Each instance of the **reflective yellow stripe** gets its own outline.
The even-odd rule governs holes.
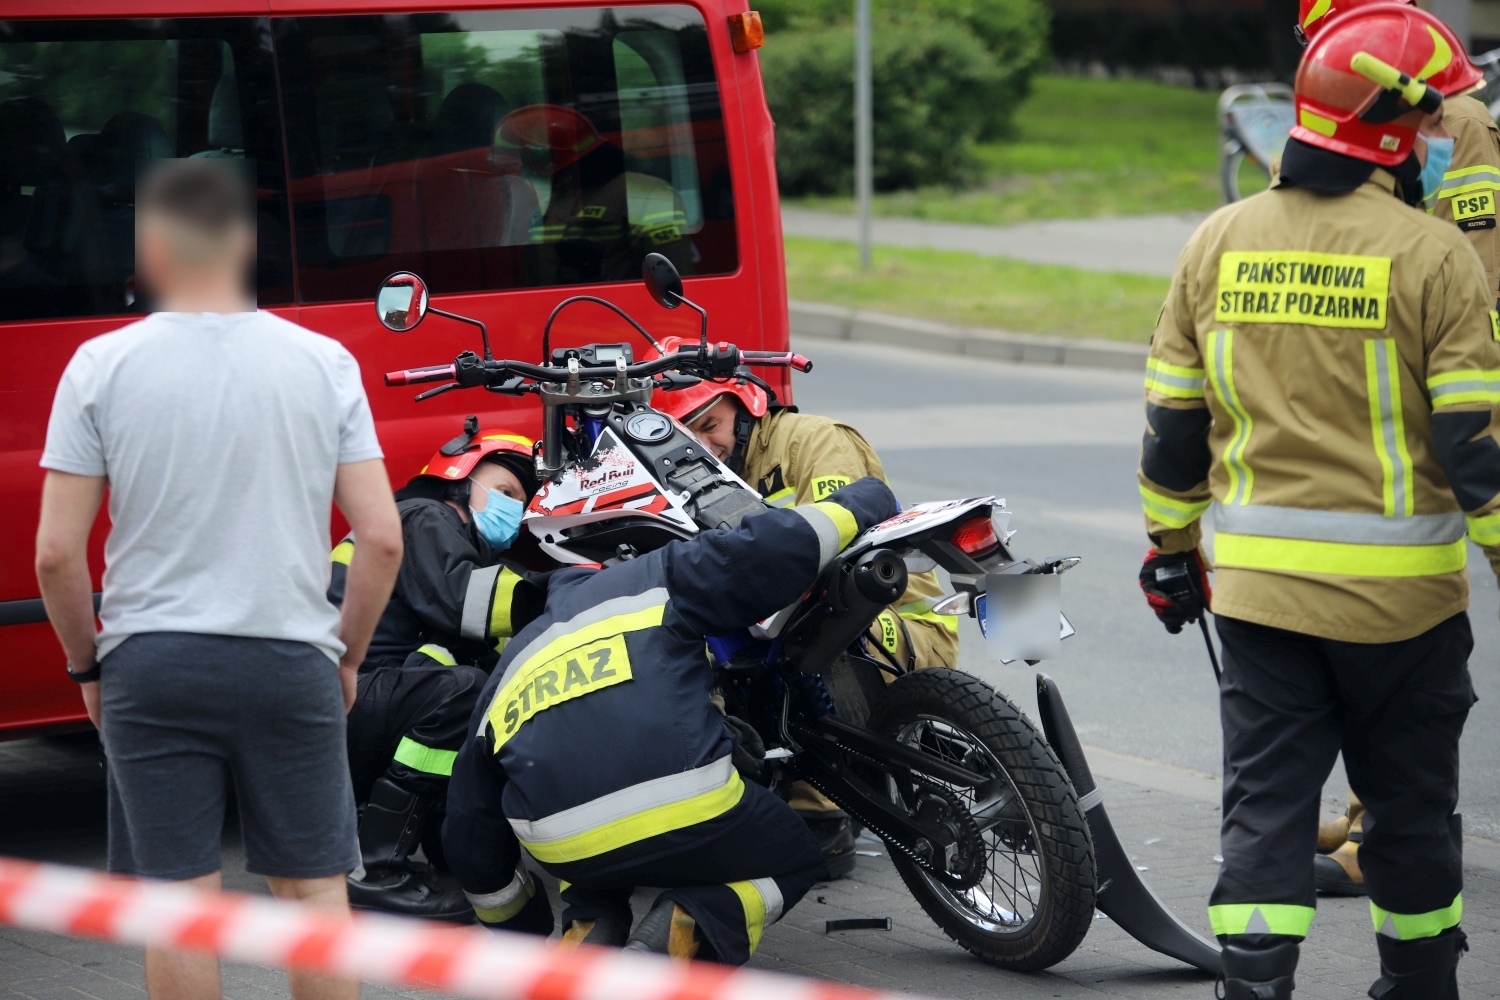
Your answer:
[[[1148,518],[1169,528],[1178,529],[1184,528],[1201,517],[1213,502],[1211,498],[1195,502],[1184,501],[1164,495],[1141,484],[1139,488],[1141,494],[1144,512]]]
[[[826,514],[833,522],[838,531],[839,541],[839,552],[848,545],[859,532],[857,521],[853,514],[837,502],[816,502],[812,506]]]
[[[488,638],[507,638],[513,635],[511,615],[512,602],[515,588],[521,581],[521,577],[508,568],[502,568],[497,580],[492,599],[488,630]]]
[[[1214,539],[1214,560],[1219,566],[1276,571],[1368,577],[1414,577],[1438,575],[1462,570],[1466,563],[1466,541],[1461,538],[1453,543],[1428,545],[1367,545],[1244,535],[1219,532]]]
[[[425,655],[442,665],[451,667],[456,665],[456,660],[450,652],[445,647],[435,644],[425,644],[418,648],[417,652]]]
[[[451,776],[457,752],[428,747],[416,742],[408,737],[403,737],[399,743],[394,756],[394,760],[420,772],[447,777]]]
[[[950,615],[946,616],[930,611],[917,612],[897,611],[901,618],[910,621],[925,621],[939,625],[954,635],[958,635],[957,617]]]
[[[743,796],[745,787],[737,771],[732,771],[727,783],[716,789],[679,801],[647,809],[572,836],[550,841],[521,841],[535,859],[544,863],[556,863],[591,858],[646,839],[713,819],[733,808]]]
[[[663,618],[666,605],[664,601],[638,610],[609,616],[551,640],[534,652],[530,652],[524,663],[511,665],[507,670],[507,681],[534,666],[547,662],[570,650],[613,635],[660,626]]]
[[[334,563],[338,563],[347,566],[350,564],[354,550],[354,542],[347,540],[341,542],[332,550],[330,559]]]
[[[1500,545],[1500,512],[1495,512],[1487,515],[1467,518],[1468,535],[1473,541],[1482,546]]]
[[[1203,384],[1205,373],[1204,369],[1195,369],[1172,365],[1152,357],[1148,357],[1145,387],[1148,392],[1154,392],[1174,398],[1187,399],[1202,399],[1205,395]]]
[[[764,498],[765,502],[772,507],[783,508],[793,506],[795,502],[796,488],[786,487],[769,495]]]
[[[1383,476],[1382,486],[1385,517],[1410,517],[1414,512],[1414,492],[1412,488],[1412,465],[1405,438],[1398,363],[1394,339],[1366,340],[1365,347],[1368,392],[1373,440]]]
[[[1436,197],[1440,199],[1477,191],[1493,191],[1500,187],[1500,174],[1494,167],[1487,165],[1454,169],[1445,173]]]
[[[1207,908],[1215,936],[1260,933],[1306,937],[1315,914],[1315,908],[1288,904],[1248,903],[1212,905]]]
[[[1240,400],[1235,388],[1232,369],[1232,348],[1233,330],[1212,330],[1207,336],[1208,351],[1206,360],[1209,379],[1219,399],[1229,413],[1234,425],[1234,432],[1223,457],[1229,481],[1228,493],[1224,502],[1234,504],[1248,504],[1253,488],[1253,472],[1244,460],[1244,454],[1253,428],[1253,422]]]
[[[1462,403],[1489,403],[1500,402],[1500,370],[1458,370],[1430,377],[1426,382],[1432,406],[1437,407]]]
[[[520,913],[534,896],[535,888],[529,872],[520,867],[509,885],[494,893],[484,894],[465,893],[478,918],[485,923],[493,925],[505,922]]]
[[[1463,900],[1460,892],[1447,907],[1419,914],[1399,914],[1379,908],[1372,900],[1370,907],[1373,923],[1377,934],[1402,941],[1433,937],[1460,923],[1463,911]]]
[[[767,926],[780,918],[784,903],[779,887],[771,877],[753,880],[728,883],[727,887],[733,891],[740,900],[744,913],[749,952],[753,955],[756,951]]]

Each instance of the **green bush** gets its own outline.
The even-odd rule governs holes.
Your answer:
[[[874,131],[874,185],[882,191],[934,185],[957,186],[972,182],[978,175],[974,141],[984,133],[991,110],[986,101],[998,88],[1002,76],[994,59],[974,35],[958,23],[911,15],[883,24],[872,40]],[[853,188],[853,37],[847,28],[779,31],[762,50],[761,64],[767,97],[777,128],[777,163],[781,189],[786,195],[847,192]]]

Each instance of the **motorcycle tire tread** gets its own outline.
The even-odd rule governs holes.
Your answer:
[[[1043,917],[1029,933],[1014,939],[987,934],[964,921],[935,896],[926,876],[917,865],[892,853],[893,862],[913,896],[950,938],[980,959],[1014,971],[1036,971],[1055,965],[1073,953],[1091,927],[1095,911],[1096,879],[1093,845],[1087,822],[1068,775],[1041,734],[1014,703],[977,678],[951,669],[929,668],[912,671],[890,683],[872,716],[870,727],[893,738],[910,715],[925,714],[954,722],[982,741],[1005,768],[1032,817],[1044,863]]]

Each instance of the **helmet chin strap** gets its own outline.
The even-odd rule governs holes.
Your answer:
[[[730,470],[737,475],[742,474],[745,456],[749,441],[754,429],[755,419],[742,407],[737,407],[734,427],[735,431],[735,445],[726,463]]]

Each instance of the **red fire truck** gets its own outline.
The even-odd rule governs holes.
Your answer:
[[[381,374],[473,347],[471,331],[460,324],[425,324],[409,334],[392,333],[378,323],[371,301],[382,277],[402,269],[424,276],[438,305],[486,322],[497,353],[539,359],[542,322],[564,295],[589,292],[653,319],[656,333],[696,336],[696,318],[653,309],[640,286],[640,260],[651,250],[668,254],[686,277],[689,294],[715,316],[715,334],[745,347],[784,349],[789,335],[772,131],[757,62],[758,21],[741,0],[582,4],[552,0],[121,0],[9,0],[0,26],[0,524],[0,739],[88,724],[38,595],[32,560],[42,472],[38,466],[55,384],[79,343],[130,322],[151,307],[133,282],[135,178],[155,159],[217,156],[239,160],[258,192],[259,242],[256,282],[260,306],[344,342],[361,364],[392,480],[402,484],[476,407],[483,422],[537,435],[537,411],[496,395],[453,394],[417,408],[408,391],[383,388]],[[625,337],[630,333],[607,310],[581,307],[559,322],[553,344]],[[537,157],[536,130],[573,128],[581,155]],[[97,589],[107,522],[101,513],[92,558]]]

